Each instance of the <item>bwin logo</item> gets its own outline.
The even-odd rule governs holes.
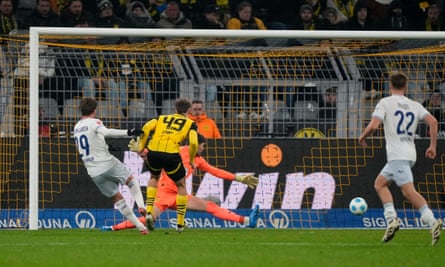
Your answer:
[[[274,228],[288,228],[289,226],[289,219],[286,213],[280,210],[274,210],[270,212],[269,216],[269,220],[271,224]]]
[[[95,228],[96,224],[96,222],[95,218],[91,212],[87,211],[80,211],[76,213],[75,218],[75,223],[77,224],[78,228]]]

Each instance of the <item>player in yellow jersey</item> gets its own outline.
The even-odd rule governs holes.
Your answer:
[[[175,105],[177,113],[168,115],[161,115],[156,119],[152,119],[145,124],[142,129],[144,132],[140,137],[138,143],[138,149],[141,153],[146,147],[149,151],[146,163],[151,175],[147,189],[147,197],[146,201],[147,205],[146,223],[148,229],[154,230],[153,204],[155,200],[159,178],[162,170],[164,169],[167,175],[176,183],[178,190],[176,198],[177,208],[177,226],[176,230],[180,233],[184,230],[184,223],[187,201],[187,192],[185,184],[186,170],[182,162],[180,154],[180,144],[188,138],[189,144],[189,150],[190,164],[194,169],[194,161],[198,146],[197,127],[193,120],[189,119],[187,115],[191,106],[191,102],[186,99],[177,99]]]

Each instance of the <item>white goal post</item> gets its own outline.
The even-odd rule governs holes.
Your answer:
[[[39,202],[39,132],[38,126],[39,120],[39,95],[38,91],[39,81],[39,42],[42,35],[60,35],[83,36],[131,36],[170,37],[213,38],[260,38],[269,39],[273,38],[318,39],[345,39],[404,40],[424,39],[437,40],[445,40],[445,32],[411,32],[399,31],[395,32],[387,31],[293,31],[277,30],[269,31],[247,30],[197,30],[175,29],[126,29],[104,28],[74,28],[52,27],[31,27],[29,34],[30,47],[29,52],[30,60],[29,79],[30,77],[29,98],[29,190],[29,230],[38,230]]]

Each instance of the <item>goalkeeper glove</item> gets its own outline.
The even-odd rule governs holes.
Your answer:
[[[130,151],[139,153],[139,142],[140,138],[138,136],[136,140],[135,139],[131,139],[129,142],[128,147]]]
[[[252,175],[239,175],[235,177],[235,180],[242,183],[248,185],[251,189],[255,188],[258,183],[258,178]]]
[[[134,128],[130,129],[127,130],[127,135],[130,136],[139,136],[144,133],[144,131],[140,129]]]

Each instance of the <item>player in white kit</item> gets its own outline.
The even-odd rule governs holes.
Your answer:
[[[374,186],[377,193],[384,207],[384,216],[387,223],[387,228],[382,239],[383,243],[391,240],[399,229],[400,225],[394,205],[392,196],[389,187],[393,181],[399,187],[403,195],[413,206],[419,210],[423,222],[429,225],[431,229],[432,239],[432,246],[436,245],[440,237],[440,231],[442,227],[442,220],[435,218],[424,197],[417,192],[413,183],[413,175],[411,169],[415,165],[417,155],[414,140],[417,127],[419,120],[423,120],[429,127],[430,139],[430,144],[425,153],[426,157],[432,159],[436,158],[436,149],[438,125],[436,118],[429,113],[421,104],[406,97],[405,95],[407,88],[408,80],[406,75],[400,72],[395,72],[390,77],[390,96],[382,98],[376,106],[371,120],[359,138],[359,142],[363,147],[367,147],[366,138],[374,133],[379,127],[382,122],[383,124],[386,146],[387,162],[377,177]]]
[[[148,234],[148,230],[137,218],[119,191],[119,184],[125,184],[129,187],[131,195],[135,200],[141,214],[145,216],[145,205],[139,184],[133,177],[126,166],[109,152],[107,143],[105,141],[105,137],[115,137],[138,136],[144,132],[139,129],[120,130],[118,129],[109,129],[104,126],[101,120],[95,118],[96,114],[97,102],[94,98],[89,97],[81,99],[80,106],[82,117],[76,124],[74,128],[74,138],[80,155],[89,175],[103,195],[111,199],[122,215],[133,223],[139,230],[141,234]]]

